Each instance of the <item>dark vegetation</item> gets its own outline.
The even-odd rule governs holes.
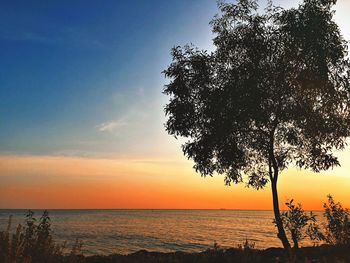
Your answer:
[[[339,263],[350,262],[349,247],[339,247],[324,246],[320,247],[316,247],[302,248],[291,255],[287,255],[284,249],[278,248],[262,250],[258,250],[249,248],[233,248],[224,250],[222,249],[209,249],[206,251],[198,253],[187,253],[181,252],[165,253],[141,251],[128,255],[121,255],[99,256],[87,257],[84,262],[91,263],[134,263],[138,262],[153,263],[210,263],[208,262],[215,263],[269,263],[267,262],[275,263],[280,262],[291,263],[326,262]]]
[[[258,4],[256,0],[239,0],[232,3],[219,2],[220,13],[211,22],[212,30],[215,36],[213,40],[214,51],[208,52],[190,45],[172,48],[172,62],[163,73],[171,81],[164,87],[164,93],[169,96],[170,101],[165,107],[165,112],[168,119],[165,125],[168,133],[176,137],[182,137],[187,139],[182,148],[184,155],[193,160],[195,170],[203,176],[211,176],[215,173],[225,175],[226,184],[246,182],[248,186],[259,189],[270,183],[272,191],[274,216],[279,238],[287,251],[291,246],[285,228],[292,233],[293,246],[297,247],[302,234],[299,230],[312,223],[312,216],[298,217],[299,207],[292,207],[289,215],[281,215],[278,200],[277,183],[281,173],[291,165],[316,172],[329,169],[339,165],[337,157],[333,154],[335,150],[343,150],[350,135],[350,72],[347,43],[343,38],[339,28],[333,18],[336,0],[304,0],[297,8],[285,9],[273,6],[271,0],[263,13],[258,11]],[[296,216],[301,222],[293,221]]]
[[[54,241],[52,235],[51,222],[48,211],[44,211],[43,215],[40,218],[38,224],[33,212],[29,210],[26,216],[24,227],[20,223],[13,234],[11,231],[11,218],[10,216],[7,229],[0,232],[0,263],[33,263],[78,262],[77,260],[81,252],[81,243],[77,240],[69,253],[66,244],[59,244]]]
[[[235,248],[223,249],[215,242],[213,247],[203,252],[197,253],[174,252],[172,253],[150,252],[143,250],[127,255],[116,254],[105,256],[101,255],[89,256],[82,256],[82,243],[77,241],[69,251],[65,244],[58,244],[53,240],[49,213],[45,211],[37,224],[33,212],[28,211],[24,226],[19,225],[14,233],[11,232],[11,217],[7,229],[0,232],[0,263],[39,263],[43,262],[64,263],[112,263],[123,262],[127,263],[146,262],[172,262],[176,263],[185,262],[287,262],[350,262],[350,215],[349,210],[342,207],[340,203],[336,203],[330,195],[327,203],[324,204],[324,211],[325,223],[319,226],[315,215],[306,213],[299,204],[295,206],[293,200],[286,203],[288,210],[281,213],[287,233],[291,235],[295,248],[289,251],[281,248],[271,248],[263,250],[255,249],[255,244],[247,240]],[[298,248],[299,242],[305,238],[309,238],[323,244],[319,246]]]
[[[323,214],[326,222],[321,225],[318,224],[316,216],[311,211],[308,215],[302,208],[301,204],[294,205],[294,200],[286,202],[288,210],[281,213],[281,215],[284,226],[293,241],[295,249],[299,248],[299,243],[302,239],[309,238],[316,245],[320,243],[324,243],[332,245],[349,247],[350,243],[350,213],[348,209],[343,208],[339,202],[335,202],[332,196],[328,195],[328,202],[323,204],[324,210]]]

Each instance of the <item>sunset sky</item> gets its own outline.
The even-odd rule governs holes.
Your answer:
[[[208,23],[217,12],[216,1],[212,0],[88,1],[61,0],[57,1],[9,1],[1,3],[0,14],[0,191],[0,208],[216,208],[239,209],[272,209],[270,188],[258,191],[249,189],[242,185],[225,186],[221,175],[203,179],[192,168],[192,162],[183,157],[179,141],[166,134],[164,127],[165,118],[163,108],[168,98],[162,94],[163,86],[167,81],[161,73],[170,63],[170,49],[174,46],[192,43],[203,49],[212,50],[211,29]],[[293,198],[307,209],[321,209],[327,194],[331,193],[338,200],[350,208],[350,147],[339,155],[342,167],[319,174],[292,168],[282,174],[279,185],[281,203],[288,198]],[[350,1],[338,0],[335,16],[345,38],[350,41]],[[296,6],[299,1],[287,0],[277,0],[273,2],[284,7]]]

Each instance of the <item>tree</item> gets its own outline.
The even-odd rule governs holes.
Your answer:
[[[339,165],[338,159],[331,152],[345,148],[345,139],[350,136],[349,100],[350,74],[347,56],[347,44],[341,35],[338,26],[333,20],[335,0],[306,0],[296,8],[288,9],[273,6],[270,1],[263,14],[257,12],[258,5],[256,0],[239,0],[236,4],[219,2],[218,6],[221,12],[211,22],[212,30],[215,35],[213,42],[215,48],[214,52],[202,51],[190,45],[172,48],[172,62],[163,73],[171,80],[164,88],[164,93],[170,97],[170,101],[165,107],[165,113],[168,118],[165,125],[168,134],[187,138],[187,142],[181,146],[185,155],[194,161],[194,169],[203,176],[211,176],[216,173],[225,175],[226,184],[243,182],[245,178],[247,185],[258,189],[263,188],[269,181],[271,185],[274,214],[280,240],[285,248],[290,248],[280,215],[277,187],[278,178],[282,171],[291,165],[319,172]]]

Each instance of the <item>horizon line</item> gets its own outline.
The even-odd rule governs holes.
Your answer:
[[[54,210],[206,210],[225,211],[273,211],[273,209],[245,209],[225,208],[0,208],[0,210],[49,210],[47,211]],[[324,210],[318,209],[308,209],[304,211],[317,211],[321,212]],[[281,211],[285,211],[283,208]]]

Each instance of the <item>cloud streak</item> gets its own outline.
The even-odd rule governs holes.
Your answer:
[[[111,132],[115,131],[120,128],[127,125],[127,123],[123,121],[112,121],[108,122],[105,122],[100,124],[96,126],[97,130],[101,132]]]

